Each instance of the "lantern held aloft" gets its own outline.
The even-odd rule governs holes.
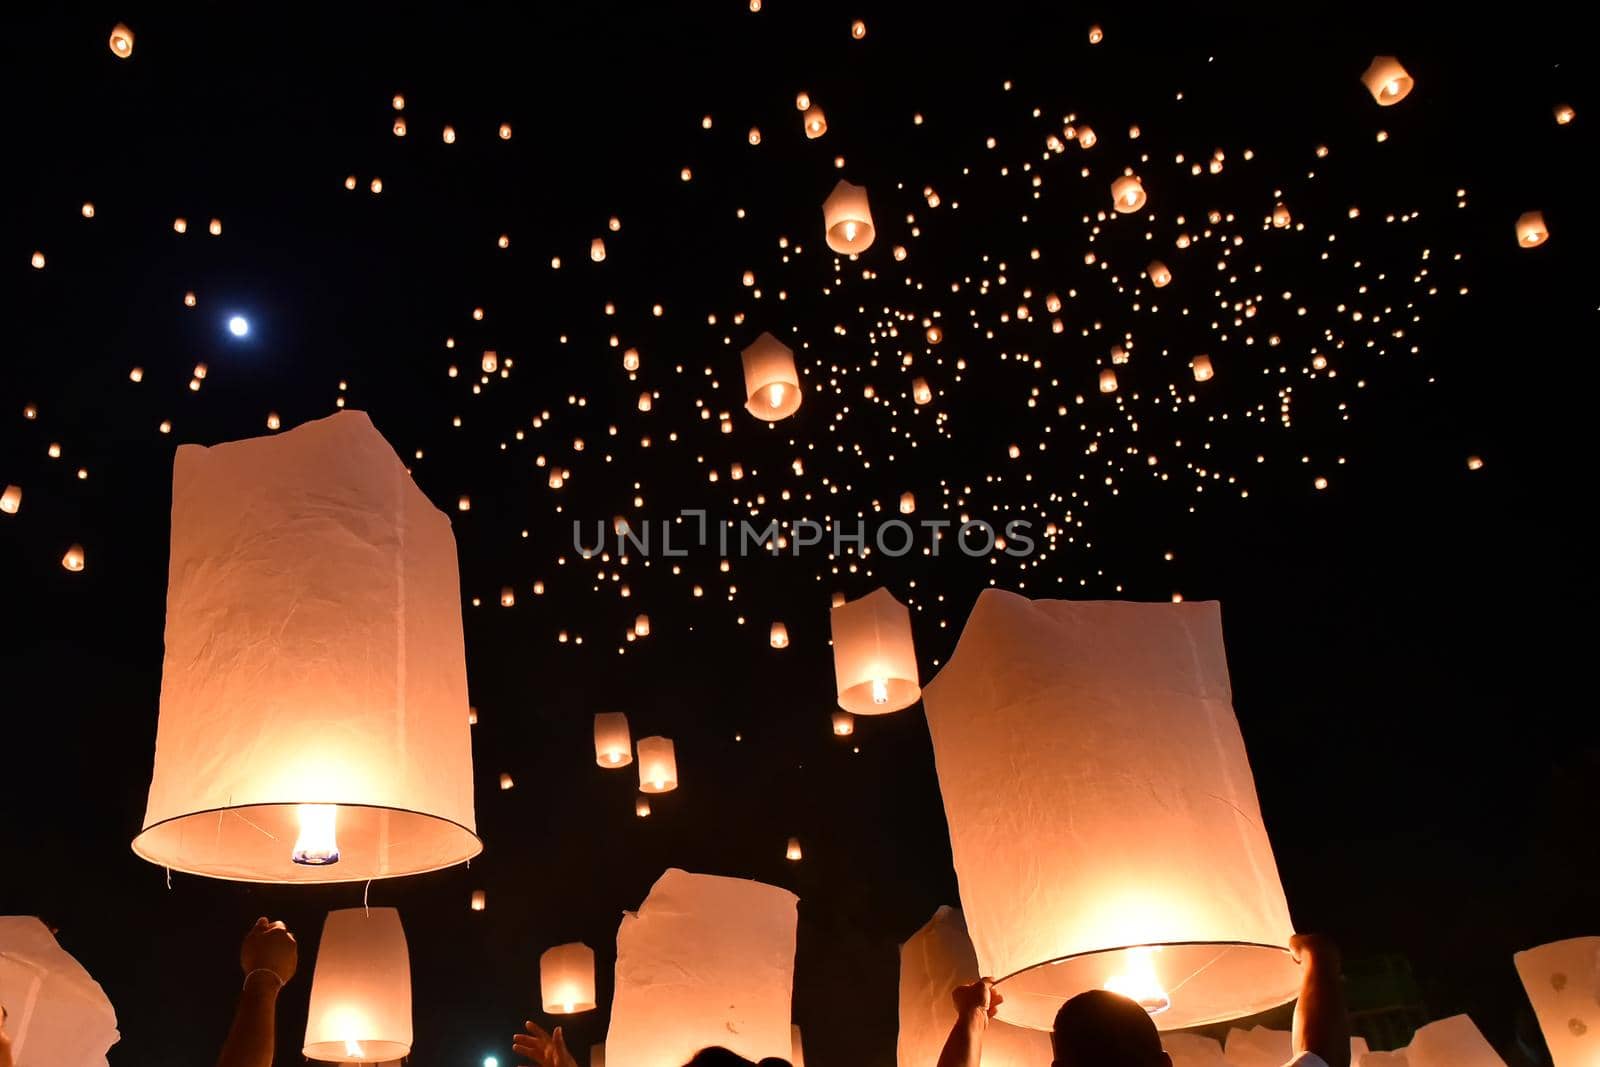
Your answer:
[[[873,243],[875,234],[866,189],[841,179],[823,204],[826,238],[828,245],[834,252],[847,255],[862,253]]]
[[[1035,601],[992,588],[980,594],[952,657],[927,689],[925,704],[963,907],[982,973],[1001,978],[1001,1020],[1048,1030],[1061,1003],[1081,991],[1108,988],[1139,1000],[1165,1029],[1192,1027],[1254,1013],[1290,1000],[1299,985],[1299,969],[1285,950],[1293,931],[1232,703],[1217,604]]]
[[[105,1067],[107,1050],[119,1040],[115,1010],[103,990],[78,961],[61,947],[49,927],[32,916],[0,916],[0,1002],[7,1010],[4,1027],[9,1038],[14,1062],[22,1067]]]
[[[411,984],[408,947],[397,909],[378,907],[329,911],[317,950],[303,1049],[306,1058],[325,1062],[368,1063],[400,1059],[410,1054],[413,1036]]]
[[[543,1011],[548,1014],[572,1014],[592,1010],[597,1006],[594,951],[583,943],[568,943],[547,949],[540,957],[540,982]]]
[[[678,783],[674,744],[671,739],[659,736],[640,738],[637,745],[639,779],[641,792],[653,794],[676,790]]]
[[[742,357],[747,397],[746,409],[754,416],[765,421],[778,421],[795,413],[803,400],[792,350],[767,332],[763,332],[754,342],[742,351]]]
[[[465,861],[482,850],[474,829],[472,762],[457,560],[451,525],[412,482],[404,466],[364,413],[346,411],[276,435],[205,447],[181,445],[175,458],[164,667],[154,769],[143,830],[132,845],[138,855],[158,865],[206,876],[257,882],[362,881],[431,871]]]
[[[854,715],[887,714],[910,706],[919,699],[921,692],[908,609],[881,587],[866,596],[833,608],[830,615],[838,705]]]
[[[610,769],[626,766],[632,762],[630,730],[626,714],[621,712],[596,713],[593,726],[596,761],[599,766]]]

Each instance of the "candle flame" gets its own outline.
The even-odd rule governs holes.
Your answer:
[[[1160,948],[1141,947],[1126,950],[1124,960],[1126,973],[1109,976],[1103,988],[1133,1000],[1152,1016],[1165,1011],[1171,1006],[1171,998],[1161,983],[1154,964],[1154,955]]]
[[[341,859],[336,837],[337,805],[327,804],[300,804],[297,809],[299,832],[292,853],[292,861],[298,864],[313,866],[335,864]]]
[[[872,699],[875,704],[886,704],[889,698],[887,681],[884,679],[876,678],[872,680]]]

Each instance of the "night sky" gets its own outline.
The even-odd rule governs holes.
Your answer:
[[[0,483],[24,487],[20,513],[0,516],[0,913],[42,915],[112,997],[123,1034],[112,1064],[207,1064],[222,1041],[237,986],[237,941],[258,914],[285,919],[301,937],[301,975],[281,998],[278,1063],[297,1063],[315,942],[326,909],[360,904],[362,884],[290,889],[171,876],[135,857],[157,724],[173,448],[249,437],[350,408],[366,411],[455,527],[460,557],[481,855],[467,867],[371,884],[369,902],[400,907],[412,950],[417,1064],[476,1066],[538,1012],[537,955],[571,939],[596,948],[601,1009],[566,1022],[579,1057],[604,1037],[617,923],[667,866],[771,881],[801,896],[794,1010],[812,1066],[893,1064],[899,943],[958,894],[921,706],[834,735],[828,596],[886,587],[911,606],[924,684],[951,650],[975,595],[991,583],[1037,597],[1221,600],[1238,716],[1296,925],[1337,937],[1349,959],[1405,956],[1432,1019],[1466,1011],[1513,1065],[1543,1056],[1510,955],[1540,942],[1595,932],[1600,756],[1589,689],[1593,570],[1583,532],[1593,461],[1592,100],[1578,42],[1523,10],[1436,22],[1387,10],[1197,13],[998,4],[961,9],[719,2],[492,12],[344,7],[335,12],[81,10],[10,16],[2,45],[8,116],[0,367]],[[738,521],[762,493],[761,519],[887,518],[909,490],[921,516],[1057,521],[1063,533],[1031,560],[793,554],[719,561],[714,545],[679,561],[580,559],[571,522],[672,518],[683,507]],[[634,818],[635,775],[594,766],[591,715],[620,709],[638,736],[674,737],[682,785]],[[795,347],[807,396],[797,416],[770,429],[745,413],[738,351],[766,329]],[[868,187],[878,238],[857,264],[827,252],[819,206],[840,176]],[[1379,109],[1358,80],[1373,55],[1393,53],[1417,80],[1409,99]],[[1134,166],[1150,195],[1140,215],[1099,223],[1120,168]],[[803,90],[827,111],[827,134],[806,140],[793,99]],[[1125,332],[1135,340],[1113,396],[1095,386]],[[1550,241],[1519,249],[1513,223],[1542,210]],[[138,34],[131,59],[113,57],[105,38],[120,19]],[[1100,142],[1048,149],[1070,114]],[[1176,276],[1158,295],[1140,273],[1159,256]],[[1186,361],[1206,351],[1217,377],[1196,383]],[[1281,199],[1305,230],[1265,222]],[[914,375],[935,386],[932,405],[911,403]],[[69,544],[85,546],[84,572],[59,565]],[[485,348],[514,366],[483,381]],[[771,621],[785,621],[792,647],[768,647]],[[573,472],[558,491],[537,456]],[[653,634],[623,642],[639,611]],[[1222,148],[1222,172],[1190,175]]]

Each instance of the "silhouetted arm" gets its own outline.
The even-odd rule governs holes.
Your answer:
[[[1303,969],[1301,990],[1295,1011],[1293,1027],[1293,1043],[1296,1054],[1310,1053],[1320,1058],[1329,1067],[1350,1067],[1350,1026],[1343,993],[1339,952],[1330,940],[1316,936],[1296,935],[1291,941],[1291,949]]]

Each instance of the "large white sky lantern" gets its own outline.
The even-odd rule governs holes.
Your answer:
[[[615,1067],[680,1067],[702,1048],[720,1045],[756,1062],[766,1057],[788,1058],[791,1051],[791,1006],[798,898],[787,890],[748,880],[689,873],[672,867],[662,874],[637,912],[625,913],[618,931],[614,993],[605,1045],[607,1061]]]
[[[991,588],[979,596],[952,657],[923,693],[962,903],[982,973],[1000,978],[1002,1021],[1048,1030],[1063,1001],[1087,989],[1110,988],[1141,1001],[1162,1029],[1177,1029],[1249,1015],[1293,998],[1300,972],[1286,948],[1293,929],[1234,713],[1217,603],[1039,602]]]
[[[956,986],[969,983],[981,976],[961,911],[942,905],[931,919],[900,947],[898,1067],[928,1067],[935,1063],[957,1017],[950,994]],[[993,1021],[985,1032],[983,1067],[1041,1067],[1051,1062],[1052,1052],[1049,1034]]]
[[[257,882],[343,882],[421,873],[463,862],[482,850],[475,831],[467,691],[456,550],[449,519],[426,499],[365,413],[347,411],[273,436],[206,446],[181,445],[174,464],[171,546],[160,715],[147,813],[133,851],[155,864],[206,876]]]
[[[120,1039],[114,1009],[102,989],[73,956],[64,950],[44,923],[32,916],[0,916],[0,1002],[8,1011],[5,1027],[12,1044],[12,1054],[19,1067],[105,1067],[107,1050]]]
[[[1600,937],[1588,936],[1550,943],[1515,954],[1515,966],[1530,999],[1555,1067],[1600,1067]]]
[[[398,911],[392,908],[359,908],[329,911],[319,944],[311,987],[303,1054],[311,1060],[344,1063],[369,1063],[400,1059],[410,1054],[413,1037],[411,984],[408,948]]]
[[[875,235],[866,188],[841,179],[823,204],[823,209],[827,244],[834,252],[847,255],[863,252],[872,244]]]
[[[864,597],[832,607],[830,617],[838,706],[856,715],[884,714],[907,708],[919,699],[921,691],[908,609],[882,587]]]
[[[795,414],[803,399],[792,349],[782,343],[769,332],[763,332],[752,344],[741,351],[747,397],[746,409],[754,416],[765,421],[776,421]]]

